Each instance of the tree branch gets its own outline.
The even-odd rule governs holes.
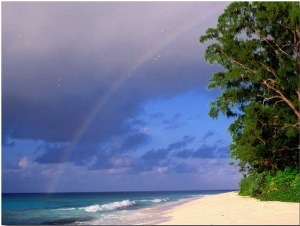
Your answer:
[[[221,48],[221,53],[222,53],[236,64],[244,68],[252,73],[256,74],[256,71],[255,71],[248,67],[244,64],[240,62],[233,57],[228,55],[224,50],[225,49]]]
[[[277,95],[275,96],[274,96],[266,98],[266,96],[263,100],[263,104],[262,102],[263,106],[267,100],[268,101],[272,99],[277,99],[275,98],[280,99],[281,99],[281,96]],[[260,95],[259,95],[257,96],[264,97]]]
[[[290,54],[285,52],[278,44],[273,42],[274,41],[267,39],[269,38],[260,35],[259,31],[255,31],[254,34],[255,34],[261,38],[263,40],[273,49],[277,56],[279,56],[278,51],[284,54],[289,57],[291,57],[291,55]],[[274,46],[278,48],[277,49],[275,48],[274,47]]]
[[[266,79],[267,80],[263,80],[262,79],[261,84],[265,86],[269,89],[273,91],[278,94],[279,94],[280,98],[281,99],[291,108],[298,118],[299,121],[300,119],[300,113],[299,111],[291,101],[292,100],[290,100],[279,90],[270,84],[269,85],[268,80],[269,80],[274,84],[275,81],[271,79]]]
[[[259,61],[255,60],[256,62],[262,66],[268,71],[276,78],[277,78],[276,74],[274,70],[270,68],[266,65],[263,63]]]

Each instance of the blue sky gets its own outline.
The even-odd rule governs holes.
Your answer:
[[[224,2],[113,2],[2,2],[2,188],[2,192],[43,192],[161,190],[236,189],[241,176],[236,168],[228,165],[230,161],[228,147],[231,141],[227,129],[232,121],[222,116],[217,120],[210,119],[208,115],[210,101],[217,97],[218,90],[208,91],[206,87],[211,76],[223,68],[205,62],[204,55],[207,45],[200,44],[198,40],[207,28],[216,26],[218,17],[229,3]]]

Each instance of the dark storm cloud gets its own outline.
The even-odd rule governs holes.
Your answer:
[[[204,7],[211,8],[211,3],[150,3],[90,2],[86,3],[78,2],[71,3],[49,2],[7,2],[2,4],[2,82],[3,136],[22,139],[42,140],[51,142],[70,141],[87,120],[92,120],[85,135],[88,139],[105,140],[111,135],[126,133],[130,128],[124,128],[123,123],[125,119],[135,116],[140,110],[139,106],[144,101],[156,96],[168,96],[194,88],[203,86],[211,69],[207,66],[208,75],[201,75],[200,69],[203,65],[199,60],[202,56],[196,51],[189,51],[199,45],[198,38],[205,28],[197,27],[188,35],[182,33],[174,41],[169,43],[170,53],[167,45],[157,50],[161,56],[159,60],[154,61],[151,54],[136,71],[128,71],[134,63],[149,51],[156,48],[165,40],[166,44],[171,32],[188,29],[189,23],[205,21],[205,17],[196,12]],[[101,99],[105,99],[92,119],[86,119],[95,108]],[[133,73],[129,80],[124,78],[126,71]],[[176,122],[172,121],[168,128],[176,126]],[[170,27],[169,33],[161,31]],[[190,46],[191,40],[197,44]]]
[[[77,144],[76,146],[66,145],[48,144],[39,146],[36,151],[35,153],[37,156],[34,161],[40,164],[44,164],[61,163],[68,161],[73,163],[76,165],[83,165],[89,161],[90,161],[93,156],[97,155],[99,148],[95,146],[96,145],[92,143],[88,144],[84,143],[84,145]]]
[[[12,145],[11,139],[22,139],[46,142],[36,152],[35,162],[41,164],[69,162],[79,165],[89,164],[89,169],[106,169],[127,167],[133,170],[149,170],[156,166],[167,167],[171,151],[182,149],[194,141],[195,137],[187,136],[163,149],[151,150],[136,159],[124,155],[151,141],[151,137],[138,129],[146,124],[141,120],[127,121],[144,112],[140,105],[154,98],[168,98],[190,90],[204,92],[207,80],[216,69],[204,63],[203,56],[205,46],[199,44],[198,38],[206,29],[214,24],[209,18],[215,18],[223,9],[226,3],[214,7],[214,3],[198,2],[185,3],[181,2],[53,2],[3,2],[2,10],[2,145]],[[184,115],[176,114],[169,120],[163,121],[166,129],[176,129],[185,124]],[[210,157],[209,153],[200,149],[189,155],[193,157]],[[161,119],[164,113],[153,114],[151,119]],[[179,164],[174,170],[191,170]],[[188,153],[178,153],[176,157],[184,156]],[[219,156],[226,155],[223,150]],[[212,7],[217,9],[211,12]]]

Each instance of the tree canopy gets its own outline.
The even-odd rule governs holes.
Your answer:
[[[209,81],[208,89],[220,88],[221,94],[211,104],[209,115],[216,119],[221,112],[229,117],[235,117],[235,121],[230,125],[229,130],[232,136],[232,143],[230,147],[232,158],[237,160],[241,171],[249,173],[259,173],[272,170],[283,170],[287,167],[298,168],[299,160],[299,136],[300,114],[299,108],[300,94],[299,79],[300,61],[300,31],[299,27],[300,21],[300,6],[298,2],[232,2],[218,19],[217,27],[207,29],[206,34],[200,37],[200,43],[209,42],[211,43],[206,50],[205,57],[208,62],[222,65],[224,70],[215,73]]]

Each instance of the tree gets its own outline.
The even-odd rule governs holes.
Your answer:
[[[300,114],[299,108],[300,94],[299,80],[300,60],[300,38],[299,19],[300,6],[298,2],[233,2],[225,10],[218,20],[217,28],[208,28],[206,34],[200,37],[200,43],[212,41],[206,50],[205,57],[209,63],[217,63],[223,66],[225,70],[215,73],[209,81],[208,89],[220,88],[221,94],[215,101],[211,102],[211,108],[209,114],[212,118],[217,118],[220,113],[236,118],[235,122],[228,128],[232,136],[232,144],[230,145],[231,157],[237,160],[242,172],[249,168],[248,173],[259,173],[270,170],[283,170],[287,167],[297,168],[299,163],[299,136]]]

